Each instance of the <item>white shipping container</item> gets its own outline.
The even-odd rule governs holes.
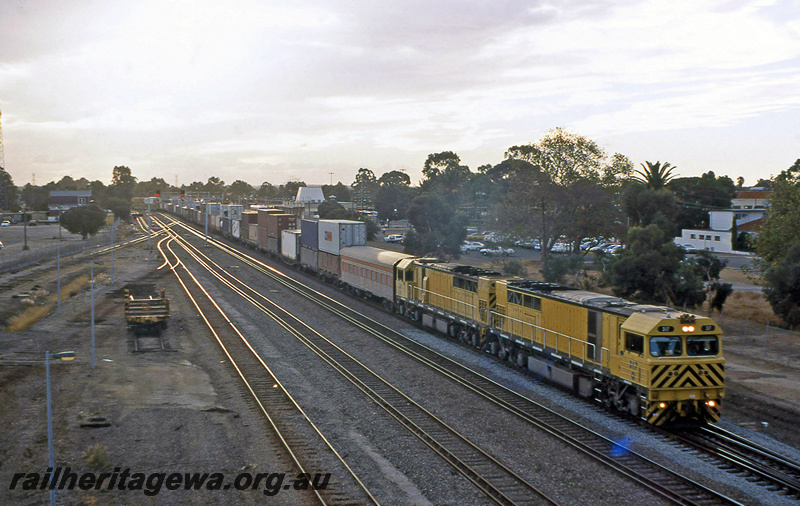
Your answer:
[[[249,224],[248,227],[248,241],[255,244],[258,244],[258,225],[256,224]]]
[[[231,235],[235,238],[240,238],[241,222],[240,220],[232,220],[231,223]]]
[[[295,260],[299,260],[300,256],[300,251],[301,243],[300,245],[301,230],[282,230],[281,249],[282,256]]]
[[[319,250],[332,254],[337,255],[342,248],[350,246],[359,246],[366,245],[366,224],[362,222],[347,220],[319,220],[318,237]]]

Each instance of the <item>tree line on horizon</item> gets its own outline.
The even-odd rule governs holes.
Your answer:
[[[537,238],[541,244],[544,278],[561,282],[567,273],[574,273],[578,284],[608,284],[618,296],[651,302],[694,307],[707,300],[720,311],[731,288],[718,280],[723,263],[708,253],[689,256],[672,242],[682,228],[708,229],[708,210],[729,209],[737,189],[744,187],[744,179],[719,176],[710,171],[696,177],[680,177],[672,164],[646,161],[637,168],[623,154],[608,155],[595,141],[557,127],[534,142],[509,147],[500,163],[483,165],[474,172],[452,150],[429,154],[422,168],[423,179],[415,186],[405,172],[394,170],[377,177],[372,170],[360,167],[352,184],[322,185],[328,203],[320,207],[320,217],[343,217],[340,202],[355,202],[359,208],[375,209],[380,220],[407,219],[414,227],[406,234],[405,249],[410,254],[457,257],[469,225],[496,232],[508,238]],[[792,280],[795,267],[800,281],[800,227],[795,227],[800,214],[800,160],[772,180],[760,179],[755,186],[774,188],[771,209],[759,239],[751,243],[745,233],[734,233],[734,247],[757,251],[767,280],[775,279],[765,292],[776,311],[791,327],[800,324],[799,300],[791,286],[780,287],[779,281]],[[159,178],[138,182],[128,167],[114,167],[111,185],[66,177],[38,188],[27,184],[20,193],[30,207],[45,204],[49,190],[91,189],[96,203],[125,219],[132,197],[171,193],[216,196],[221,200],[248,202],[291,199],[305,182],[293,181],[277,186],[265,181],[257,188],[239,179],[230,185],[216,177],[176,187]],[[566,239],[576,248],[584,237],[618,237],[627,245],[621,254],[600,257],[600,279],[587,278],[580,255],[550,255],[553,245]],[[507,262],[508,269],[515,269],[514,262]]]

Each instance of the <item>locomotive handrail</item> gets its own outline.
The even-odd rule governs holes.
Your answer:
[[[587,348],[591,347],[592,356],[596,355],[596,345],[570,336],[559,332],[555,331],[499,313],[495,311],[490,311],[490,327],[503,331],[502,322],[499,326],[495,324],[495,315],[499,319],[506,319],[512,321],[511,330],[511,335],[517,336],[524,340],[529,340],[532,347],[534,343],[541,344],[544,349],[548,347],[547,341],[548,333],[555,335],[556,339],[555,346],[550,346],[559,353],[559,336],[566,338],[568,342],[567,349],[567,353],[570,359],[577,359],[586,362],[598,363],[598,361],[591,359],[587,359],[586,354]],[[542,331],[542,343],[534,339],[534,333],[531,331],[531,337],[527,337],[523,335],[525,326],[529,326],[532,330],[537,329]],[[603,366],[608,366],[608,362],[610,358],[610,350],[601,346],[601,355],[599,363]],[[577,341],[582,350],[582,355],[577,355],[572,352],[573,341]],[[520,323],[521,329],[520,335],[514,333],[514,323]]]
[[[442,310],[456,313],[472,319],[477,320],[476,313],[477,308],[475,305],[436,293],[416,286],[411,286],[412,292],[411,297],[421,302],[433,305]],[[457,304],[463,306],[465,310],[461,313],[459,313],[457,308],[455,309],[451,307],[446,309],[442,304],[436,304],[430,297],[446,300]],[[415,292],[421,292],[428,295],[428,300],[426,301],[416,293]]]

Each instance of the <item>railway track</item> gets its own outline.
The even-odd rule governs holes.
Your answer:
[[[302,322],[302,320],[231,274],[187,242],[182,242],[184,249],[204,268],[222,283],[280,324],[286,330],[354,385],[376,404],[432,449],[496,503],[508,505],[529,504],[556,504],[553,500],[530,483],[400,391],[377,373],[360,362],[323,335]]]
[[[693,431],[671,432],[658,431],[677,441],[693,449],[699,450],[713,457],[720,467],[734,473],[742,474],[749,479],[795,499],[800,499],[800,464],[731,432],[716,426],[707,426]]]
[[[288,288],[309,299],[388,344],[439,372],[459,384],[477,393],[496,405],[614,469],[625,476],[667,499],[680,504],[738,504],[737,502],[699,483],[666,468],[597,433],[592,431],[541,405],[534,402],[426,347],[332,299],[318,291],[292,279],[255,258],[214,239],[209,239],[210,243]],[[204,237],[190,227],[175,220],[183,228],[198,237]],[[223,276],[237,279],[229,273],[225,272]]]
[[[322,433],[317,428],[250,345],[245,337],[174,251],[175,239],[171,234],[159,239],[156,246],[165,261],[158,269],[168,268],[173,272],[197,311],[212,333],[226,356],[290,457],[296,467],[291,472],[307,474],[312,477],[331,473],[331,478],[324,490],[311,488],[319,504],[361,504],[378,502]],[[344,490],[361,490],[360,496],[354,497]],[[352,481],[346,488],[344,481]]]

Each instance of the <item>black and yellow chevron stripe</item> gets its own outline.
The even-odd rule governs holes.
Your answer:
[[[693,364],[672,364],[656,365],[652,368],[650,388],[674,388],[715,387],[724,386],[724,363],[709,363],[699,364],[695,363]]]

